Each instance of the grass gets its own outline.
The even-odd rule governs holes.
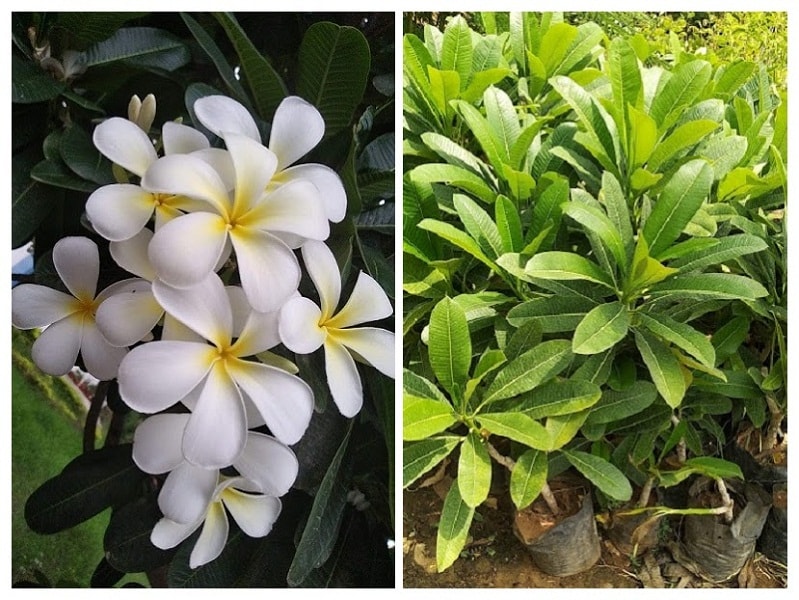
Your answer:
[[[40,535],[30,530],[24,519],[24,506],[29,495],[45,481],[55,475],[82,451],[82,409],[71,388],[61,380],[44,375],[30,363],[29,352],[31,338],[16,331],[13,340],[12,399],[12,581],[38,581],[37,571],[45,576],[50,586],[89,587],[91,575],[103,556],[103,536],[109,517],[109,510],[75,527],[52,535]],[[143,575],[126,576],[123,581],[147,582]]]

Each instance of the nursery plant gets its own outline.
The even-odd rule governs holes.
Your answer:
[[[765,66],[738,60],[709,62],[671,42],[672,54],[652,60],[651,46],[634,37],[608,37],[596,23],[570,24],[559,13],[482,14],[484,34],[473,31],[461,17],[452,18],[442,32],[425,25],[424,40],[405,35],[405,170],[403,178],[404,322],[404,486],[409,486],[451,454],[457,453],[455,480],[444,503],[438,533],[438,571],[448,568],[462,550],[475,509],[487,498],[492,459],[510,469],[509,494],[518,510],[543,495],[554,515],[559,511],[547,485],[547,476],[572,466],[597,488],[600,505],[612,508],[631,500],[636,486],[639,506],[646,507],[653,486],[670,487],[691,476],[704,475],[716,482],[721,498],[717,512],[732,512],[724,481],[742,478],[740,467],[724,458],[723,447],[743,428],[758,431],[773,447],[784,423],[785,295],[784,233],[786,130],[785,94],[771,84]],[[498,63],[508,71],[475,98],[425,85],[434,69],[443,70],[440,80],[476,78],[485,46],[500,47]],[[428,127],[431,105],[443,107],[444,127]]]
[[[36,270],[12,291],[12,324],[23,329],[40,329],[31,358],[43,372],[61,376],[77,366],[100,380],[86,416],[82,453],[32,493],[23,510],[30,529],[43,535],[63,531],[110,508],[103,559],[92,576],[92,586],[112,587],[128,572],[146,572],[153,586],[194,587],[393,586],[393,327],[393,16],[377,14],[305,15],[277,14],[18,13],[13,16],[13,164],[12,247],[32,241]],[[97,425],[102,407],[111,413],[108,428]]]

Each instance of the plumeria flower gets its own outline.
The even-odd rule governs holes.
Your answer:
[[[311,181],[322,192],[325,211],[329,221],[339,223],[346,215],[347,201],[346,194],[341,180],[335,171],[324,165],[312,163],[290,166],[315,147],[324,136],[325,126],[323,119],[317,108],[298,96],[289,96],[279,104],[273,119],[268,147],[278,158],[276,171],[270,182],[270,186],[282,185],[298,179]],[[208,130],[223,138],[232,133],[243,135],[259,143],[262,141],[257,125],[247,109],[235,100],[226,96],[217,95],[199,98],[193,107],[198,119]]]
[[[133,444],[133,459],[139,468],[150,474],[168,473],[158,497],[159,506],[165,517],[174,522],[185,524],[196,523],[204,518],[218,482],[218,470],[199,467],[186,461],[182,453],[181,441],[190,417],[188,413],[176,414],[159,414],[146,419],[136,428]],[[243,451],[232,465],[240,475],[249,481],[253,490],[274,497],[280,497],[287,493],[295,481],[298,473],[298,462],[292,450],[271,436],[248,430]]]
[[[187,211],[203,208],[202,204],[180,195],[152,193],[135,184],[119,183],[101,187],[91,194],[86,204],[86,213],[96,231],[106,239],[113,241],[129,239],[142,230],[155,214],[156,230],[163,224]],[[100,152],[114,163],[141,178],[154,163],[158,162],[158,156],[151,140],[138,124],[120,117],[113,117],[96,126],[93,136],[94,143]],[[209,142],[202,133],[190,127],[172,122],[165,122],[162,131],[162,138],[165,154],[179,154],[205,150],[209,148]]]
[[[387,296],[376,281],[364,272],[360,272],[350,298],[340,310],[336,311],[340,299],[341,283],[339,272],[334,256],[324,243],[308,242],[302,248],[303,261],[319,294],[320,307],[308,298],[298,297],[289,300],[279,313],[279,333],[284,345],[296,353],[305,354],[313,352],[322,346],[324,350],[326,374],[331,394],[342,415],[353,418],[359,411],[363,401],[362,384],[353,358],[370,364],[389,377],[394,377],[394,332],[372,327],[352,327],[356,325],[389,317],[393,311]]]
[[[167,155],[149,168],[142,181],[142,186],[154,193],[189,197],[207,202],[209,212],[193,212],[175,219],[157,230],[149,249],[150,259],[163,282],[178,288],[189,287],[205,279],[219,263],[229,242],[234,249],[242,287],[250,303],[256,310],[267,312],[276,310],[297,290],[301,274],[294,252],[277,234],[284,232],[304,239],[323,240],[329,236],[329,224],[319,204],[319,193],[313,182],[297,179],[266,194],[265,190],[275,171],[277,159],[271,151],[247,137],[236,134],[225,134],[225,141],[235,176],[234,190],[230,193],[222,175],[208,162],[195,155]]]
[[[156,111],[156,101],[155,97],[152,93],[147,95],[143,102],[138,95],[133,95],[128,105],[128,120],[134,123],[146,133],[148,133],[155,117]]]
[[[133,409],[143,413],[160,412],[183,400],[191,405],[192,412],[182,439],[182,453],[191,464],[206,468],[222,468],[233,463],[242,452],[249,423],[244,402],[251,403],[276,438],[286,444],[296,443],[303,435],[313,413],[313,394],[307,383],[279,368],[246,359],[278,344],[275,316],[253,311],[234,342],[234,314],[228,294],[218,276],[212,274],[198,285],[184,289],[172,288],[158,279],[151,285],[156,298],[166,311],[209,342],[160,340],[138,346],[127,355],[120,366],[118,378],[122,399]]]
[[[55,268],[70,294],[37,284],[23,284],[12,289],[12,324],[21,329],[46,327],[32,347],[32,358],[39,368],[51,375],[64,375],[75,365],[79,352],[88,372],[99,379],[108,380],[116,376],[120,362],[127,352],[127,348],[116,347],[109,343],[97,326],[95,318],[100,305],[115,294],[141,287],[140,280],[127,280],[115,283],[96,295],[100,264],[98,246],[86,237],[65,237],[55,244],[52,255]]]

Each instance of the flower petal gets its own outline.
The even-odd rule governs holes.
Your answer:
[[[319,191],[312,182],[304,180],[296,180],[268,191],[260,202],[245,218],[248,226],[268,231],[291,233],[312,240],[325,240],[329,235],[330,229]]]
[[[334,170],[324,165],[313,163],[293,166],[280,172],[278,179],[280,183],[288,183],[296,179],[309,180],[316,186],[320,193],[328,220],[335,223],[341,222],[346,214],[347,206],[347,197],[341,178]]]
[[[236,174],[230,154],[227,150],[220,148],[210,148],[194,152],[192,156],[197,157],[212,167],[218,174],[226,188],[230,192],[235,188]]]
[[[111,345],[118,347],[130,346],[144,339],[153,329],[164,314],[163,309],[150,290],[141,292],[129,292],[115,295],[102,302],[98,308],[95,319],[100,332]]]
[[[237,360],[229,361],[228,368],[230,375],[262,415],[265,422],[274,436],[283,443],[289,445],[296,443],[301,438],[309,423],[313,412],[313,394],[310,387],[301,379],[275,367],[257,363]]]
[[[168,472],[174,469],[184,461],[181,440],[183,432],[190,415],[186,413],[180,414],[167,413],[155,415],[144,420],[136,428],[134,434],[132,456],[135,463],[142,471],[152,474],[159,474]]]
[[[362,383],[354,361],[346,348],[329,337],[324,344],[326,376],[332,397],[342,415],[349,418],[356,416],[362,407],[363,399]]]
[[[243,290],[240,286],[224,286],[226,291],[232,312],[233,321],[232,332],[232,337],[238,338],[241,334],[252,310],[247,300]]]
[[[73,314],[52,324],[44,330],[34,343],[32,349],[32,358],[35,364],[44,372],[48,374],[58,376],[66,374],[75,365],[83,337],[83,323],[84,319],[81,315]]]
[[[282,101],[275,112],[268,146],[278,157],[278,170],[282,170],[295,162],[316,146],[324,135],[325,125],[324,120],[316,107],[300,97],[294,96],[289,96]]]
[[[183,523],[187,524],[196,522],[202,518],[211,503],[218,480],[218,471],[214,469],[206,469],[182,462],[169,473],[158,496],[158,505],[165,517],[178,523]]]
[[[76,311],[79,307],[76,299],[69,295],[48,287],[36,284],[22,284],[13,288],[11,293],[12,299],[12,324],[16,327],[22,329],[29,329],[42,327],[64,318],[68,315]]]
[[[216,363],[209,373],[183,435],[183,454],[188,462],[204,468],[223,468],[232,464],[242,452],[246,440],[247,422],[241,395],[237,387],[221,361]]]
[[[174,288],[157,279],[153,284],[153,292],[157,300],[166,311],[193,330],[200,334],[219,348],[227,347],[231,341],[233,326],[233,317],[228,295],[220,278],[213,273],[195,285],[187,288]]]
[[[371,365],[387,376],[394,378],[395,374],[394,347],[395,337],[393,332],[378,328],[364,327],[366,328],[358,328],[335,330],[331,330],[329,334],[335,341],[345,346],[356,353],[366,363]]]
[[[229,211],[230,205],[227,188],[217,172],[206,162],[194,155],[179,155],[163,156],[148,169],[141,182],[142,188],[154,192],[179,196],[185,196],[205,201],[210,205],[220,214],[225,214]]]
[[[189,564],[192,569],[196,568],[214,560],[221,554],[227,540],[229,528],[228,520],[221,502],[213,502],[209,508],[202,531],[191,553]]]
[[[231,230],[230,236],[236,255],[242,287],[251,306],[261,312],[269,312],[277,310],[290,297],[297,291],[301,275],[299,264],[292,250],[269,233],[253,230],[244,231],[241,227]]]
[[[245,107],[235,100],[226,96],[218,95],[202,97],[196,101],[193,107],[198,120],[208,129],[219,137],[224,137],[223,133],[235,133],[243,135],[260,143],[261,139],[259,131],[255,121]]]
[[[279,314],[279,329],[280,339],[287,348],[296,353],[307,354],[313,352],[323,344],[326,335],[325,330],[318,325],[321,318],[320,308],[310,300],[303,297],[296,297],[291,299],[284,305]]]
[[[340,300],[341,288],[341,278],[339,268],[332,251],[323,242],[309,241],[302,248],[303,261],[319,295],[323,321],[327,321],[333,314]]]
[[[99,270],[99,252],[96,244],[88,238],[84,237],[71,236],[63,238],[57,242],[53,248],[53,261],[57,271],[68,290],[77,298],[92,300],[95,296]]]
[[[175,154],[186,154],[208,148],[210,145],[208,140],[203,133],[191,127],[178,123],[167,121],[162,125],[162,137],[164,153],[168,155]]]
[[[387,295],[376,281],[366,273],[360,272],[357,280],[349,299],[341,310],[326,323],[329,327],[342,328],[386,318],[394,312]]]
[[[155,204],[154,195],[137,185],[127,184],[110,184],[99,188],[90,195],[85,207],[88,218],[94,228],[100,235],[109,240],[116,241],[126,240],[142,230],[148,222],[152,216]]]
[[[278,321],[279,311],[265,312],[250,310],[245,324],[241,330],[237,340],[231,350],[236,356],[242,357],[251,356],[272,348],[280,343],[280,339],[278,331]]]
[[[222,499],[225,506],[244,533],[251,537],[263,537],[269,534],[281,511],[281,503],[279,499],[271,496],[248,494],[233,488],[228,488],[223,492]]]
[[[235,171],[234,214],[241,214],[256,204],[264,194],[267,185],[275,172],[278,158],[268,149],[259,143],[245,136],[236,134],[227,134],[224,140],[231,157]]]
[[[212,273],[224,250],[227,237],[226,222],[218,215],[206,212],[196,212],[179,217],[167,223],[156,232],[149,246],[148,255],[159,277],[168,284],[178,287],[188,287],[198,283]]]
[[[129,120],[117,117],[112,117],[98,125],[94,130],[93,139],[94,144],[102,154],[112,161],[139,176],[143,176],[148,167],[157,160],[157,155],[150,139],[138,126]]]
[[[144,413],[153,413],[161,411],[177,403],[201,381],[209,370],[216,352],[208,344],[180,341],[158,341],[144,344],[135,348],[125,357],[120,365],[118,376],[120,396],[134,410]]]
[[[186,539],[200,526],[200,522],[186,524],[178,523],[166,518],[162,518],[155,525],[150,536],[150,540],[154,546],[163,549],[169,549],[176,546]]]
[[[242,476],[257,484],[261,492],[272,496],[279,497],[287,493],[294,483],[298,474],[298,461],[293,451],[288,447],[270,436],[250,431],[247,436],[245,447],[242,453],[233,465]]]
[[[155,279],[156,274],[155,270],[150,262],[148,254],[148,247],[154,233],[148,229],[143,229],[130,238],[123,241],[112,241],[109,245],[110,254],[116,263],[125,270],[141,278],[151,282]]]
[[[100,380],[109,380],[116,377],[121,361],[128,352],[128,348],[112,346],[102,334],[94,321],[88,319],[84,319],[83,338],[81,344],[81,355],[87,371]]]

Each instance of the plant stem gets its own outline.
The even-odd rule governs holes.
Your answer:
[[[727,523],[731,523],[733,518],[733,508],[734,502],[731,497],[730,497],[722,478],[714,478],[716,482],[717,488],[722,499],[722,506],[718,508],[726,509],[721,513]]]
[[[83,434],[83,453],[92,451],[95,447],[96,429],[102,407],[106,397],[107,392],[110,386],[111,381],[102,381],[98,383],[87,414]]]
[[[556,516],[561,512],[553,493],[545,481],[542,488],[540,493],[543,498],[544,499],[553,515]]]
[[[684,437],[682,437],[677,444],[675,449],[677,456],[678,461],[680,464],[685,463],[687,456],[686,449],[686,445]],[[680,422],[679,418],[675,415],[671,415],[671,420],[672,424],[676,427]]]
[[[776,400],[770,394],[766,394],[766,401],[770,414],[770,419],[765,438],[763,441],[763,450],[769,451],[775,447],[777,443],[777,438],[781,430],[781,424],[784,417],[784,413],[777,404]]]
[[[486,442],[486,445],[489,455],[501,465],[512,471],[516,463],[514,460],[509,457],[502,455],[490,442]],[[544,499],[553,515],[557,516],[561,511],[557,502],[551,490],[545,481],[541,490],[540,495]]]
[[[646,481],[641,490],[637,506],[641,508],[645,507],[648,505],[652,489],[654,484],[655,478],[654,476],[650,476]]]

